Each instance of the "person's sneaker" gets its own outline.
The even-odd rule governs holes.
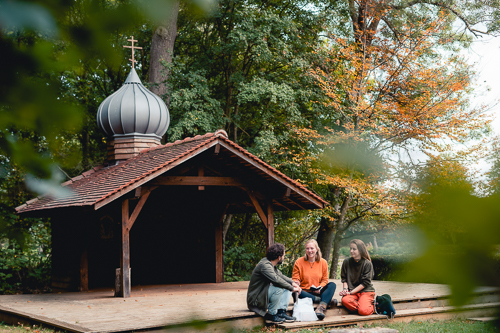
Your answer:
[[[319,305],[321,306],[318,306],[315,312],[316,316],[317,316],[318,320],[323,320],[325,317],[326,310],[323,305]]]
[[[264,317],[266,324],[280,324],[284,322],[285,321],[284,318],[280,317],[278,314],[272,315],[268,313],[266,313]]]
[[[329,308],[336,307],[338,306],[338,302],[337,299],[333,298],[332,299],[329,304]]]
[[[292,316],[289,316],[284,309],[279,309],[277,315],[284,319],[284,322],[287,323],[291,323],[296,321],[296,318]]]

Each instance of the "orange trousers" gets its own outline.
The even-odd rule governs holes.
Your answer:
[[[342,305],[346,307],[349,311],[356,312],[360,315],[364,316],[373,314],[374,310],[374,306],[375,292],[361,292],[351,295],[347,295],[342,298]]]

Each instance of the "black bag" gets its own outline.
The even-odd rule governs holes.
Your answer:
[[[384,294],[380,296],[376,296],[375,301],[375,312],[380,315],[386,315],[388,319],[393,319],[396,312],[391,299],[390,295],[386,294]]]

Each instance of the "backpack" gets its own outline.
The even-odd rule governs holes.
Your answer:
[[[375,306],[375,313],[381,315],[386,315],[388,319],[393,319],[396,312],[391,299],[391,296],[387,294],[384,294],[380,296],[376,296],[374,304]]]

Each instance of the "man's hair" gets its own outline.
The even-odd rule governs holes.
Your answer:
[[[279,258],[279,257],[284,255],[285,250],[285,246],[283,244],[279,243],[275,243],[270,246],[269,247],[267,251],[266,256],[268,260],[272,261]]]

